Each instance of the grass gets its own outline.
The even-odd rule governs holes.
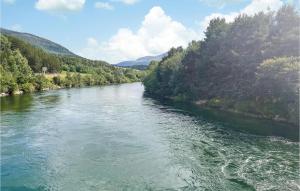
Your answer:
[[[67,74],[67,72],[65,71],[63,71],[59,73],[46,73],[45,76],[48,80],[52,80],[54,76],[55,78],[55,76],[59,76],[62,78],[60,79],[65,79],[65,78]],[[81,76],[85,76],[89,74],[84,73],[80,73]],[[79,74],[78,73],[74,72],[69,72],[71,75],[75,74]],[[42,73],[36,73],[36,75],[40,75]]]

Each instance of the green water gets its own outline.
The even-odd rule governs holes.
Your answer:
[[[104,190],[188,190],[211,191],[268,190],[272,191],[299,190],[299,156],[298,143],[294,141],[298,137],[298,133],[295,129],[279,124],[251,119],[245,119],[211,111],[202,111],[184,104],[164,103],[143,96],[143,86],[139,83],[120,85],[52,91],[38,94],[1,98],[1,190],[25,191],[44,190],[80,191],[85,190],[93,191]],[[287,137],[271,136],[265,135],[281,135]]]

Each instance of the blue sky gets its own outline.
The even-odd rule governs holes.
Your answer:
[[[217,17],[224,17],[230,23],[235,16],[241,13],[254,14],[260,11],[277,10],[282,4],[296,2],[291,0],[100,0],[8,0],[1,0],[1,27],[34,34],[49,39],[66,47],[75,53],[88,58],[105,60],[111,63],[116,63],[123,60],[134,59],[142,56],[159,54],[165,52],[170,48],[174,46],[185,46],[193,39],[197,40],[203,38],[203,33],[210,19]]]

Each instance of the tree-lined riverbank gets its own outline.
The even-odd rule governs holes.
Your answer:
[[[171,49],[166,57],[161,61],[152,63],[149,73],[143,82],[149,94],[159,97],[166,97],[175,100],[199,103],[204,106],[242,113],[255,116],[291,123],[297,126],[299,125],[299,76],[300,60],[299,56],[300,32],[299,24],[300,20],[299,14],[293,6],[284,6],[276,12],[260,13],[253,16],[241,15],[235,18],[234,22],[230,23],[226,23],[225,19],[212,19],[206,31],[204,40],[191,42],[186,49],[180,47]]]
[[[19,94],[23,92],[26,93],[37,91],[42,91],[50,89],[78,87],[98,85],[116,84],[140,81],[144,74],[144,72],[132,69],[127,69],[116,67],[102,61],[94,61],[75,56],[65,56],[52,54],[48,53],[41,49],[33,46],[15,37],[7,36],[1,34],[1,45],[0,56],[1,60],[0,71],[0,91],[1,95]],[[41,74],[42,70],[43,69],[47,70],[47,75]]]

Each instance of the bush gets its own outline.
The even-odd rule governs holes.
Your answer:
[[[269,59],[260,64],[257,70],[256,77],[257,78],[254,89],[256,95],[259,99],[266,100],[271,100],[275,103],[276,102],[287,102],[285,103],[297,102],[299,95],[299,75],[300,61],[300,57],[284,57],[280,58]]]
[[[52,82],[56,85],[60,85],[59,86],[62,84],[62,80],[60,76],[54,76],[52,80],[54,81]]]
[[[38,75],[35,80],[35,84],[36,88],[38,91],[42,91],[46,89],[51,88],[52,86],[51,82],[44,76],[42,75]]]
[[[34,85],[31,83],[26,83],[21,85],[20,86],[20,90],[21,90],[27,93],[33,92],[35,89]]]

